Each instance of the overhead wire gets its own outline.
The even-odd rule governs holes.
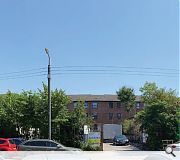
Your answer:
[[[36,74],[45,73],[48,71],[41,71],[39,72],[27,73],[19,74],[11,76],[10,74],[10,76],[6,76],[8,78],[15,77],[28,76]],[[4,77],[4,76],[0,76],[0,79]]]
[[[110,65],[104,66],[106,65],[94,66],[89,65],[91,66],[89,66],[84,65],[80,66],[56,66],[51,68],[124,68],[139,69],[152,70],[156,69],[154,70],[164,70],[175,71],[179,71],[179,69],[169,68],[160,68],[154,67],[156,68],[150,67],[134,67],[124,66]]]
[[[0,73],[0,75],[6,75],[13,74],[22,73],[27,72],[25,73],[34,71],[39,70],[43,70],[47,68],[45,67],[40,67],[42,68],[37,68],[24,70],[11,72]]]
[[[165,75],[161,74],[162,75],[158,74],[150,74],[136,73],[137,74],[133,73],[135,74],[131,73],[124,73],[120,72],[122,73],[118,72],[105,72],[101,73],[103,72],[96,73],[98,72],[94,73],[96,72],[87,73],[83,72],[85,73],[81,72],[77,73],[70,72],[72,73],[68,72],[70,73],[61,72],[57,73],[52,73],[52,75],[104,75],[102,74],[107,75],[128,75],[143,76],[155,76],[159,77],[159,76],[163,77],[161,76],[166,77],[178,77],[175,75],[167,75],[163,74]]]
[[[90,74],[99,75],[124,75],[145,76],[160,76],[171,77],[175,77],[179,76],[179,71],[178,69],[160,68],[150,68],[130,67],[112,66],[61,66],[57,67],[51,67],[52,69],[52,75],[58,75],[62,74],[67,75],[86,75]],[[47,75],[47,68],[43,67],[43,68],[30,69],[26,70],[18,71],[13,72],[1,73],[0,80],[16,79],[23,78],[27,78],[31,77],[42,76]],[[126,69],[129,68],[128,70],[123,70]],[[130,68],[132,69],[134,70],[130,70]],[[160,71],[155,71],[158,70]]]
[[[40,68],[29,69],[25,70],[17,71],[2,73],[0,74],[1,76],[0,75],[0,80],[4,80],[15,79],[25,78],[34,77],[46,75],[47,74],[44,74],[48,72],[44,70],[48,68],[42,67]]]
[[[0,78],[0,80],[6,80],[15,79],[28,78],[35,77],[44,76],[48,74],[38,74],[36,75],[29,75],[25,76],[13,77],[8,77]]]
[[[95,69],[97,70],[93,69],[63,69],[59,70],[51,70],[54,72],[62,71],[71,72],[95,72],[93,71],[98,72],[106,72],[104,73],[108,72],[112,72],[116,71],[123,72],[129,72],[133,73],[131,72],[138,73],[144,73],[159,74],[167,74],[172,75],[170,74],[174,75],[178,75],[180,73],[176,73],[164,72],[148,71],[144,72],[146,71],[139,71],[125,70],[114,70],[110,69],[112,70],[106,69]]]

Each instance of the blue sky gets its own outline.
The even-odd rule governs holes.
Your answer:
[[[114,94],[118,89],[124,85],[135,88],[136,94],[140,94],[139,89],[146,81],[155,82],[161,87],[171,88],[179,91],[179,74],[177,74],[179,67],[179,0],[86,0],[4,0],[0,1],[0,52],[1,58],[0,69],[0,93],[5,93],[8,89],[14,92],[20,92],[23,90],[35,90],[42,87],[42,82],[48,83],[46,75],[30,77],[34,72],[45,73],[43,69],[38,69],[47,66],[47,57],[43,51],[46,46],[50,51],[53,67],[71,66],[82,66],[77,68],[71,68],[67,71],[68,68],[58,68],[59,71],[51,71],[54,73],[64,72],[65,74],[52,75],[52,88],[64,89],[67,94]],[[89,69],[104,69],[99,66],[105,66],[106,70],[110,70],[110,74],[99,73],[99,71],[89,71]],[[77,74],[77,69],[86,69],[85,74]],[[4,73],[17,72],[32,69],[38,70],[9,74]],[[165,72],[167,76],[159,76]],[[19,76],[29,76],[25,78],[19,78]],[[140,70],[141,75],[135,73]],[[8,79],[10,75],[15,79]],[[133,68],[120,68],[122,67],[135,67]],[[162,70],[163,69],[175,69],[173,70]],[[117,71],[119,74],[112,74]],[[113,68],[107,66],[117,66]],[[153,69],[143,69],[145,68],[155,68]],[[151,71],[151,75],[146,74]],[[153,75],[158,73],[158,77]]]

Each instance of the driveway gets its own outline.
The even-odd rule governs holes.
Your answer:
[[[136,147],[132,145],[120,146],[116,146],[111,143],[103,143],[103,150],[106,151],[137,151],[141,150]]]

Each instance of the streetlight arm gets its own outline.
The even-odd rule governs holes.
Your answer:
[[[51,58],[50,60],[49,50],[46,48],[45,47],[45,51],[48,56],[49,62],[49,66],[50,64],[51,60],[50,62]]]

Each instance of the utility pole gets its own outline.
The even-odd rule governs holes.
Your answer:
[[[51,141],[51,61],[48,49],[46,48],[45,47],[45,51],[48,56],[48,77],[47,75],[48,81],[48,102],[49,116],[49,138]]]
[[[102,152],[103,150],[103,139],[104,141],[103,134],[103,124],[101,122],[101,134],[100,145]]]

